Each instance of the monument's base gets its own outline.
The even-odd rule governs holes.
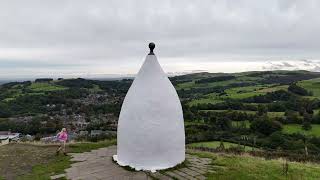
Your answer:
[[[172,166],[162,167],[161,166],[157,167],[147,168],[143,167],[135,166],[119,161],[117,155],[113,155],[113,159],[118,165],[123,166],[127,166],[137,171],[152,171],[150,172],[155,173],[156,171],[172,168],[182,163],[182,162]]]

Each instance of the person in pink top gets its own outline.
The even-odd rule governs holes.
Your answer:
[[[60,131],[57,135],[57,138],[60,143],[60,144],[56,152],[57,156],[62,149],[64,155],[66,155],[66,143],[68,139],[68,135],[66,129],[67,128],[62,128],[61,133]]]

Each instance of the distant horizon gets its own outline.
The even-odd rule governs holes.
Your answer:
[[[309,71],[320,72],[320,60],[290,60],[268,61],[214,61],[210,62],[210,61],[200,63],[184,62],[179,61],[170,63],[162,63],[161,59],[158,58],[161,65],[164,71],[170,75],[173,74],[182,74],[198,72],[225,73],[232,73],[252,71],[284,70],[305,70]],[[142,60],[134,65],[128,66],[127,70],[122,69],[120,63],[118,68],[111,68],[106,67],[92,68],[85,69],[81,71],[77,71],[59,72],[59,70],[55,70],[51,71],[48,69],[39,68],[31,71],[27,71],[22,74],[24,72],[16,73],[20,71],[18,69],[6,75],[6,72],[0,71],[0,79],[34,79],[42,77],[50,77],[57,78],[61,77],[72,78],[80,77],[89,78],[116,78],[126,76],[133,76],[138,73],[138,72],[143,62]],[[109,72],[111,73],[104,73]]]
[[[31,81],[35,81],[36,79],[49,78],[56,80],[60,78],[67,79],[73,79],[80,78],[92,80],[116,80],[129,78],[133,78],[137,75],[135,74],[91,74],[90,76],[86,75],[72,76],[63,76],[65,75],[57,76],[45,76],[47,75],[39,76],[22,77],[2,78],[0,76],[0,84],[11,82]],[[218,73],[216,74],[223,73],[227,74],[230,73],[230,74],[237,73],[253,72],[274,71],[300,71],[319,72],[320,74],[320,71],[315,71],[303,69],[273,69],[267,70],[269,69],[265,69],[261,70],[253,70],[234,72],[213,72],[201,70],[197,70],[186,72],[168,72],[166,73],[169,77],[189,74],[200,73]]]
[[[173,65],[177,68],[173,68],[170,64],[165,64],[161,66],[169,76],[176,75],[187,74],[199,72],[222,73],[236,73],[252,71],[262,71],[285,70],[303,70],[315,72],[320,72],[320,60],[301,60],[299,61],[268,61],[264,62],[256,61],[246,61],[238,62],[240,61],[215,62],[199,63],[197,66],[195,65],[184,63],[178,63]],[[103,78],[111,78],[134,77],[138,72],[140,67],[136,66],[132,71],[134,73],[87,73],[83,72],[67,73],[62,73],[48,72],[44,73],[38,69],[34,68],[31,76],[27,74],[23,75],[16,73],[13,74],[5,74],[4,72],[0,72],[0,80],[25,80],[41,78],[80,78],[92,79]],[[180,67],[184,67],[184,69],[175,71],[170,71]],[[141,66],[142,62],[139,65]]]
[[[147,45],[151,42],[155,43],[154,51],[165,72],[190,72],[194,70],[201,70],[211,72],[235,72],[286,69],[303,69],[311,71],[320,71],[320,42],[317,38],[320,30],[319,12],[320,1],[281,1],[277,0],[263,1],[212,1],[208,0],[200,1],[145,1],[133,2],[129,0],[81,2],[72,0],[68,1],[53,1],[47,2],[31,0],[27,2],[0,1],[0,40],[0,79],[44,77],[42,76],[55,77],[62,76],[67,77],[88,76],[104,74],[136,74],[149,50]]]

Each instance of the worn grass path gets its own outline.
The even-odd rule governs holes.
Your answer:
[[[19,179],[25,180],[26,179],[35,180],[39,179],[43,180],[46,179],[50,179],[50,176],[60,173],[63,173],[66,168],[70,167],[71,163],[70,161],[71,157],[62,155],[56,156],[55,151],[58,146],[55,145],[29,144],[8,144],[10,145],[0,146],[0,179],[12,180]],[[77,152],[79,153],[113,145],[117,142],[114,140],[108,140],[95,143],[89,142],[83,143],[69,144],[66,151],[74,153]]]

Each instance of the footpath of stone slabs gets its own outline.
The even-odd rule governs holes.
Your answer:
[[[65,178],[73,180],[148,180],[152,179],[165,180],[171,180],[175,179],[182,180],[201,180],[206,179],[204,175],[209,171],[211,171],[209,165],[212,160],[208,158],[200,158],[196,156],[188,154],[186,156],[186,161],[185,165],[167,170],[159,171],[155,173],[140,171],[130,171],[123,167],[121,167],[114,162],[113,163],[112,157],[116,152],[116,146],[111,146],[109,147],[102,148],[88,152],[80,153],[72,153],[68,154],[73,158],[70,160],[74,162],[71,167],[65,170],[65,174],[61,174],[53,176],[51,176],[51,179],[58,179]]]

